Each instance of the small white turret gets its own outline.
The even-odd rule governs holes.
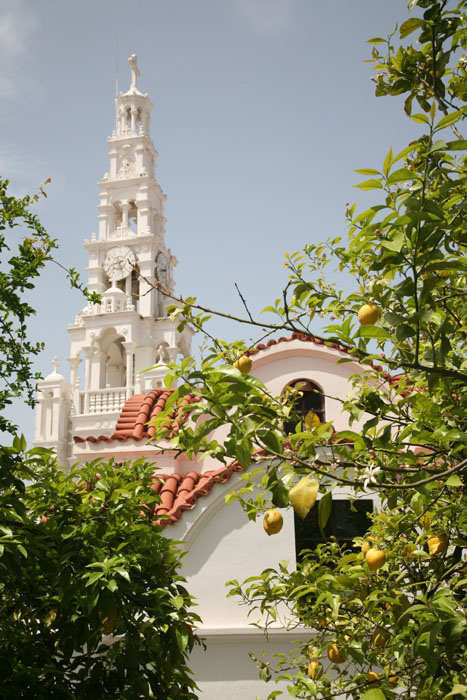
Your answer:
[[[59,361],[56,355],[52,362],[54,369],[46,378],[38,383],[38,390],[36,416],[36,428],[34,445],[55,449],[59,464],[64,464],[69,451],[68,446],[69,420],[72,390],[71,385],[62,374],[58,373]]]

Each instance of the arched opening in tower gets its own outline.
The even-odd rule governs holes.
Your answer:
[[[124,337],[118,334],[114,328],[108,328],[104,332],[98,342],[100,353],[99,362],[100,360],[99,384],[100,388],[118,388],[126,386],[126,353],[123,345]]]

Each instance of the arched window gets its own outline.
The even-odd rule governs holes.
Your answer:
[[[290,392],[292,388],[294,391],[293,413],[290,420],[285,423],[284,428],[287,435],[295,432],[299,422],[300,424],[300,429],[306,429],[308,421],[316,420],[315,415],[321,423],[325,421],[325,405],[324,396],[321,388],[316,384],[307,378],[299,378],[289,383],[285,388],[283,392],[283,396]]]

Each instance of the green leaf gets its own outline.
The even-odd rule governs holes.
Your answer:
[[[23,545],[19,544],[18,543],[17,547],[20,552],[25,559],[26,557],[27,559],[28,555],[27,551]]]
[[[378,180],[374,179],[369,179],[353,186],[365,191],[368,190],[378,189],[382,189],[383,187],[382,183]]]
[[[331,513],[332,507],[332,492],[328,491],[319,501],[318,506],[318,523],[323,537],[325,537],[324,530],[329,519]]]
[[[409,19],[402,23],[400,27],[400,39],[404,38],[411,34],[414,30],[422,26],[424,21],[420,18],[414,18]]]
[[[389,184],[393,184],[398,182],[412,180],[418,177],[416,173],[406,168],[402,168],[393,172],[388,178],[387,183]]]
[[[464,116],[464,111],[456,111],[458,112],[453,112],[447,115],[440,120],[434,129],[435,132],[447,127],[455,123]]]
[[[398,231],[391,240],[385,240],[381,242],[382,247],[395,252],[400,252],[404,244],[405,240],[405,236],[402,231]]]
[[[467,140],[457,139],[459,140],[451,141],[446,143],[446,150],[467,150]]]
[[[440,139],[440,140],[435,141],[431,146],[428,152],[429,153],[431,153],[446,149],[447,144],[445,140],[444,139]]]
[[[418,4],[419,0],[408,0],[408,10],[409,12]]]
[[[265,446],[269,449],[274,453],[281,453],[281,444],[277,434],[272,431],[270,431],[261,436],[261,439]]]
[[[87,587],[91,585],[105,574],[101,571],[91,573],[84,576],[89,579],[85,585]]]
[[[378,688],[372,688],[364,693],[360,696],[360,700],[386,700],[386,697],[382,691]]]
[[[381,173],[377,170],[369,168],[364,168],[360,169],[357,169],[353,172],[364,175],[381,175]]]
[[[457,474],[454,474],[448,478],[446,482],[447,485],[452,487],[456,487],[463,486],[463,482]]]
[[[427,124],[429,123],[429,119],[427,115],[422,113],[416,113],[418,114],[413,114],[412,117],[413,121],[417,123],[423,123]]]
[[[362,338],[371,338],[383,340],[390,340],[391,336],[387,329],[378,326],[370,325],[366,325],[359,328],[357,335]]]
[[[386,43],[386,39],[379,37],[375,37],[370,39],[365,42],[374,45],[372,44]]]
[[[185,650],[188,644],[189,638],[189,634],[187,629],[183,628],[184,629],[176,628],[176,637],[179,649],[182,654]]]
[[[459,684],[454,684],[453,688],[452,689],[449,693],[444,696],[443,700],[445,700],[450,697],[452,697],[458,695],[465,698],[467,694],[467,685]]]
[[[395,333],[397,341],[400,342],[406,339],[415,335],[416,333],[415,329],[407,324],[400,324],[396,329]]]
[[[388,152],[385,158],[383,165],[383,174],[387,176],[390,170],[393,160],[393,154],[392,147],[391,147]]]
[[[279,508],[285,508],[288,506],[289,502],[288,490],[284,484],[279,480],[271,489],[272,499],[272,504]]]
[[[177,610],[179,610],[183,607],[184,603],[185,602],[183,597],[179,595],[174,598],[172,602],[174,606]]]

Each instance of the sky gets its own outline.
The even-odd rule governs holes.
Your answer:
[[[63,265],[76,267],[86,280],[87,257],[82,242],[97,230],[98,181],[108,169],[108,138],[114,126],[114,102],[117,64],[120,90],[128,90],[131,76],[126,57],[136,52],[141,73],[138,86],[153,100],[152,136],[159,153],[157,179],[168,198],[166,242],[180,261],[175,271],[177,294],[196,296],[201,304],[235,314],[244,312],[235,282],[255,314],[280,296],[285,283],[284,254],[333,236],[346,235],[345,204],[355,202],[361,210],[374,202],[374,194],[353,189],[361,177],[354,173],[355,168],[380,167],[389,147],[399,151],[419,132],[403,114],[400,99],[374,97],[368,38],[387,35],[407,17],[407,0],[20,0],[2,0],[0,7],[0,176],[10,180],[11,194],[34,193],[48,177],[52,180],[35,212],[60,246],[57,258]],[[69,342],[66,327],[85,304],[79,293],[68,289],[62,270],[50,263],[31,298],[38,312],[30,326],[32,338],[46,342],[35,368],[48,375],[54,355],[60,357],[60,371],[68,377]],[[255,339],[251,331],[214,319],[210,331],[221,337]],[[33,412],[17,405],[11,414],[31,442],[34,422]]]

